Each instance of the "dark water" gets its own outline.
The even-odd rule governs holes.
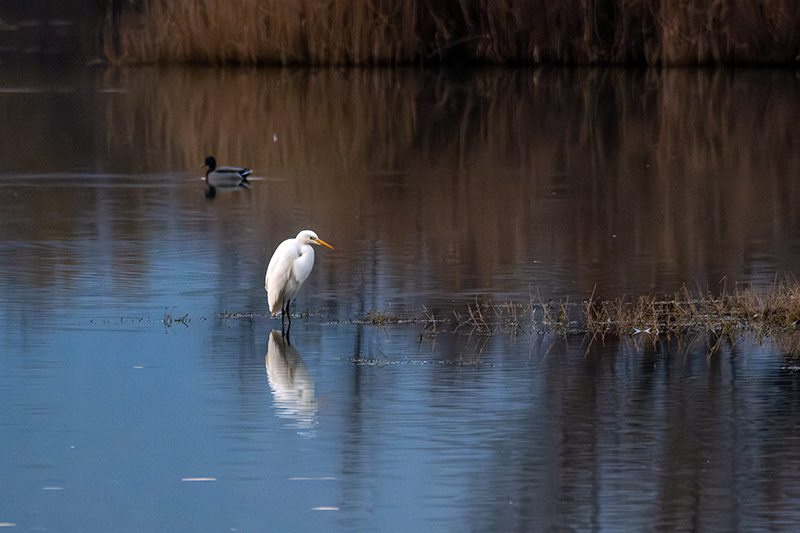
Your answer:
[[[775,343],[727,342],[710,358],[706,338],[677,339],[656,349],[640,340],[587,347],[585,338],[547,335],[432,331],[422,323],[382,326],[352,323],[371,313],[410,317],[449,317],[477,299],[527,303],[530,299],[607,297],[751,283],[763,287],[797,270],[800,221],[800,81],[795,71],[480,70],[476,71],[135,69],[114,71],[0,65],[0,522],[27,531],[288,531],[793,530],[800,517],[800,378],[788,353]],[[276,244],[308,227],[337,249],[319,249],[313,274],[299,295],[289,348],[272,332],[280,323],[265,317],[264,269]],[[252,189],[206,196],[200,165],[212,153],[222,163],[253,167]]]

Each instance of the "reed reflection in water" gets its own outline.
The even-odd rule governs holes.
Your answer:
[[[320,284],[341,296],[338,304],[348,316],[389,305],[418,307],[440,297],[472,298],[477,294],[526,300],[533,289],[549,296],[589,295],[596,286],[598,296],[677,291],[684,285],[718,288],[718,281],[770,283],[776,274],[791,271],[800,259],[796,229],[800,206],[800,147],[794,119],[800,113],[800,83],[792,71],[558,69],[451,71],[383,70],[233,70],[147,68],[109,71],[93,85],[91,97],[101,93],[93,127],[102,134],[90,164],[109,172],[150,173],[194,169],[208,153],[256,169],[256,187],[236,200],[226,196],[226,214],[208,221],[212,235],[234,225],[250,230],[251,254],[258,255],[301,227],[317,227],[343,246]],[[2,153],[8,173],[34,167],[43,172],[64,171],[63,163],[38,158],[38,142],[6,147]],[[57,202],[69,221],[71,210],[99,211],[99,200],[69,201],[78,191],[62,190],[56,195],[48,190],[29,200],[42,211]],[[181,191],[164,201],[161,210],[194,201],[194,191]],[[9,109],[30,95],[0,94]],[[147,204],[147,191],[128,191],[130,201]],[[46,228],[70,240],[74,227]],[[38,232],[47,219],[21,232]],[[82,106],[88,94],[75,97]]]

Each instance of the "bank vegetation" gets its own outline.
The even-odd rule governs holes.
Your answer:
[[[795,0],[539,0],[367,0],[110,0],[103,32],[104,53],[114,63],[189,62],[211,64],[308,65],[336,65],[359,66],[457,62],[500,64],[631,64],[655,66],[711,64],[795,64],[800,63],[800,3]]]

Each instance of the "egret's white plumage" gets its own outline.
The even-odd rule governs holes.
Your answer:
[[[297,295],[302,285],[312,271],[315,256],[312,244],[323,245],[333,249],[331,245],[319,239],[316,233],[310,230],[302,230],[296,237],[285,240],[276,249],[268,265],[265,280],[265,288],[268,294],[269,309],[272,316],[283,310],[282,321],[284,316],[289,317],[289,305]]]

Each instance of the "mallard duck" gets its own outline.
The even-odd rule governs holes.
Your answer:
[[[210,156],[205,159],[205,163],[203,166],[207,167],[205,178],[208,189],[206,195],[210,198],[214,197],[217,189],[222,190],[234,190],[244,188],[250,188],[250,184],[247,180],[247,176],[251,174],[252,170],[245,168],[225,166],[217,167],[215,158]]]

